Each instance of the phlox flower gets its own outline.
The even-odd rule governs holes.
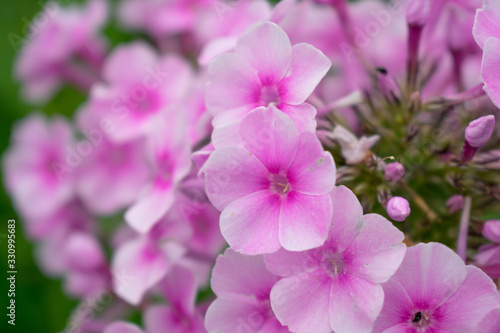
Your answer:
[[[479,252],[474,258],[475,262],[480,265],[500,264],[500,220],[490,220],[485,223],[482,233],[484,237],[493,243],[484,245],[479,248]]]
[[[205,319],[205,326],[209,333],[255,332],[286,333],[290,331],[281,325],[272,311],[269,298],[271,288],[280,278],[271,273],[266,267],[262,256],[246,256],[238,253],[229,247],[217,260],[212,274],[211,285],[217,299],[209,306]]]
[[[214,132],[212,136],[214,146],[222,145],[230,143],[238,130],[238,125],[244,115],[259,106],[273,106],[285,113],[292,119],[300,131],[307,130],[314,131],[316,126],[315,120],[316,110],[312,105],[304,103],[331,66],[330,60],[314,47],[303,43],[292,46],[285,32],[275,24],[270,22],[263,22],[249,28],[236,42],[234,53],[223,53],[212,60],[208,68],[208,81],[206,91],[206,104],[208,111],[214,115]]]
[[[86,6],[81,8],[74,6],[61,7],[58,2],[47,2],[43,10],[30,26],[30,35],[26,37],[27,42],[23,46],[15,67],[15,74],[23,82],[23,92],[26,98],[34,102],[42,102],[51,97],[63,82],[69,82],[88,90],[91,84],[96,81],[105,51],[105,44],[102,38],[98,35],[98,31],[106,21],[108,8],[105,0],[93,0],[88,2]],[[79,58],[87,67],[79,68],[73,58]],[[92,76],[88,74],[94,72]]]
[[[144,324],[146,333],[162,333],[166,331],[170,333],[206,333],[203,321],[203,308],[200,306],[195,306],[198,285],[193,272],[187,268],[178,265],[173,267],[169,274],[159,283],[159,288],[170,305],[156,305],[146,308],[144,315]]]
[[[144,233],[150,230],[153,225],[158,222],[161,217],[165,215],[174,202],[175,194],[180,181],[188,174],[191,168],[191,153],[189,141],[186,136],[184,123],[182,117],[177,117],[171,113],[167,113],[155,123],[147,139],[147,155],[152,169],[153,179],[147,184],[138,200],[126,211],[125,218],[128,224],[138,231]]]
[[[377,333],[381,332],[390,333],[395,332],[420,333],[443,332],[475,332],[476,325],[492,310],[500,305],[500,299],[493,281],[478,268],[471,266],[466,266],[460,257],[447,247],[439,243],[423,243],[409,248],[399,269],[389,281],[383,285],[385,295],[384,306],[380,315],[375,324],[373,332]]]
[[[476,15],[473,31],[474,37],[479,46],[483,49],[483,55],[481,73],[484,83],[484,89],[487,93],[489,97],[496,106],[500,106],[500,84],[498,80],[498,68],[500,68],[500,19],[500,2],[493,0],[483,0],[483,9],[478,9]]]
[[[73,147],[73,130],[65,119],[61,118],[47,119],[38,114],[34,114],[18,124],[14,130],[11,140],[11,146],[3,157],[4,184],[13,199],[14,204],[22,216],[28,220],[36,219],[41,220],[53,214],[74,198],[74,179],[72,169],[66,165],[66,159],[67,149]]]
[[[109,56],[104,64],[102,75],[103,81],[94,85],[90,93],[89,101],[81,111],[80,118],[87,123],[95,123],[99,124],[104,121],[110,124],[116,130],[108,131],[109,138],[116,142],[124,142],[143,137],[148,134],[157,118],[161,118],[160,114],[162,110],[177,107],[184,97],[191,84],[192,72],[188,63],[178,56],[171,54],[160,57],[152,47],[143,42],[134,42],[130,44],[118,46]]]
[[[362,207],[355,195],[347,187],[341,186],[334,189],[331,194],[334,212],[327,241],[320,247],[302,252],[291,252],[283,250],[265,256],[265,262],[271,272],[283,277],[271,290],[271,307],[281,323],[288,326],[292,332],[303,333],[357,332],[371,332],[373,324],[382,309],[384,294],[381,284],[387,281],[396,272],[405,254],[406,247],[402,242],[405,236],[387,220],[378,214],[363,215]]]
[[[207,195],[214,206],[221,211],[220,225],[223,236],[234,250],[247,254],[258,254],[275,252],[282,246],[289,250],[298,251],[320,246],[326,238],[332,212],[331,203],[328,194],[335,185],[335,166],[332,156],[323,150],[319,141],[313,133],[307,131],[299,134],[292,120],[282,112],[272,106],[268,108],[261,107],[248,114],[242,121],[239,130],[241,136],[242,146],[226,146],[216,149],[211,155],[200,171],[205,177]]]

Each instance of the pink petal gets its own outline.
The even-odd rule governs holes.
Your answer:
[[[364,223],[363,216],[363,210],[359,201],[351,190],[344,186],[340,186],[334,188],[330,195],[332,203],[333,216],[331,221],[332,225],[329,237],[327,241],[329,247],[333,248],[336,252],[340,253],[344,251],[363,227]]]
[[[206,88],[206,105],[208,110],[214,115],[226,111],[242,107],[246,105],[254,104],[260,95],[260,81],[251,67],[243,58],[235,54],[221,54],[212,61],[208,69],[208,82]]]
[[[236,43],[235,52],[249,63],[255,71],[264,86],[269,86],[279,82],[288,70],[292,57],[292,49],[290,41],[287,35],[280,27],[273,23],[269,22],[263,22],[252,27],[243,34]]]
[[[408,319],[414,315],[414,310],[415,306],[403,287],[400,283],[393,279],[392,279],[382,285],[384,290],[384,304],[381,312],[374,325],[373,332],[390,332],[395,333],[402,332],[406,332],[401,325],[408,328]],[[397,332],[396,328],[403,329]]]
[[[315,117],[316,117],[317,111],[313,106],[307,103],[303,103],[299,105],[281,104],[277,107],[283,112],[290,117],[295,124],[299,133],[306,131],[314,133],[317,125]]]
[[[293,251],[302,251],[321,246],[325,241],[327,237],[332,214],[332,207],[329,195],[315,196],[306,195],[296,192],[290,192],[282,202],[279,220],[279,239],[281,244],[286,250]]]
[[[207,311],[205,318],[205,326],[209,333],[222,332],[261,332],[260,329],[267,319],[266,313],[264,313],[260,302],[252,297],[243,297],[227,296],[229,297],[216,299],[210,306]]]
[[[291,185],[291,189],[305,194],[314,195],[326,194],[332,191],[335,185],[336,177],[336,170],[334,161],[330,153],[324,151],[318,138],[312,132],[303,132],[300,136],[296,155],[287,172],[287,177]]]
[[[271,253],[277,251],[280,247],[278,233],[280,206],[280,201],[278,197],[266,190],[253,193],[235,201],[225,208],[220,217],[220,225],[222,234],[231,247],[235,250],[242,253],[251,255],[256,254]]]
[[[151,192],[141,199],[140,199],[125,212],[125,221],[133,228],[139,232],[144,233],[148,232],[167,212],[173,203],[174,201],[174,190],[171,186],[163,187],[153,185]]]
[[[200,172],[205,173],[206,192],[211,202],[218,210],[222,211],[231,203],[247,195],[269,188],[268,172],[264,166],[250,153],[243,149],[239,148],[226,146],[215,150],[211,155]]]
[[[145,311],[144,316],[145,329],[147,333],[162,333],[166,332],[171,333],[206,333],[203,322],[203,319],[200,313],[195,313],[194,315],[190,316],[166,306],[152,306]]]
[[[486,317],[481,320],[481,321],[474,330],[475,332],[488,333],[496,333],[499,331],[500,327],[500,308],[497,308],[486,315]]]
[[[293,45],[292,52],[292,59],[289,71],[280,83],[279,90],[280,100],[285,103],[297,105],[302,103],[308,98],[331,67],[331,61],[320,51],[311,45],[304,43]]]
[[[485,90],[492,101],[496,106],[500,106],[500,57],[497,55],[500,54],[500,39],[494,38],[490,38],[486,41],[484,49],[481,72],[482,77],[485,85],[483,89]]]
[[[438,327],[444,330],[451,331],[464,331],[475,332],[474,328],[484,316],[487,313],[500,306],[500,297],[497,292],[496,286],[492,280],[483,272],[479,269],[473,266],[467,266],[467,276],[463,282],[453,295],[446,300],[447,301],[435,311],[435,315],[439,317]]]
[[[454,293],[466,277],[467,273],[463,262],[457,254],[447,247],[439,243],[421,243],[407,249],[405,258],[397,272],[391,278],[400,283],[405,289],[408,295],[415,304],[423,304],[431,308],[438,306],[451,295]]]
[[[186,314],[190,314],[194,312],[194,308],[197,291],[197,287],[195,278],[193,272],[189,269],[180,265],[175,265],[160,284],[160,288],[170,303],[179,311]]]
[[[281,249],[274,253],[264,255],[265,262],[267,267],[273,274],[284,277],[292,276],[315,269],[320,264],[309,255],[309,251],[294,252]]]
[[[494,244],[489,244],[482,246],[479,249],[479,253],[474,256],[474,260],[477,264],[482,265],[486,265],[500,263],[500,245]]]
[[[296,276],[285,278],[277,282],[271,291],[271,306],[278,319],[283,325],[287,325],[292,332],[299,333],[331,333],[332,330],[329,322],[329,312],[330,292],[332,283],[330,278],[324,275],[320,270],[308,273],[304,273]]]
[[[226,297],[232,295],[245,295],[260,298],[267,298],[272,286],[277,282],[278,278],[267,269],[262,256],[249,256],[238,253],[229,247],[224,253],[218,257],[212,273],[211,286],[215,294],[219,297]]]
[[[482,48],[484,48],[485,41],[490,37],[500,38],[500,24],[498,23],[500,19],[500,6],[498,1],[492,0],[483,0],[483,9],[478,9],[476,13],[473,30],[473,34],[476,41],[479,46]]]
[[[378,284],[374,284],[349,274],[345,274],[335,278],[332,286],[329,306],[329,316],[332,329],[336,332],[345,332],[368,333],[372,331],[373,324],[382,309],[384,297],[383,287]]]
[[[103,332],[104,333],[143,333],[143,331],[137,326],[133,324],[124,322],[114,322],[106,327]]]
[[[405,255],[406,249],[406,245],[402,242],[404,239],[404,234],[400,231],[390,222],[378,214],[369,214],[364,216],[364,227],[344,252],[344,262],[349,272],[361,278],[374,283],[384,283],[394,274],[399,267]]]
[[[290,165],[296,153],[299,136],[296,128],[292,120],[287,116],[276,108],[272,106],[268,108],[260,108],[256,109],[247,115],[242,121],[240,127],[241,138],[246,149],[256,156],[271,173],[276,173],[285,171]]]

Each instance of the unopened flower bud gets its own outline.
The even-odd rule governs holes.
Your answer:
[[[465,131],[465,137],[467,141],[471,147],[479,147],[485,144],[490,138],[493,132],[495,124],[495,119],[493,115],[489,115],[487,116],[481,117],[471,122],[467,127]]]
[[[404,221],[409,215],[411,211],[410,208],[409,204],[407,200],[401,197],[394,197],[389,200],[389,201],[386,208],[388,214],[390,218],[396,221]]]
[[[479,147],[485,144],[490,138],[493,132],[495,124],[495,119],[493,115],[489,115],[477,119],[471,122],[467,127],[465,131],[465,141],[461,156],[461,160],[463,163],[468,162],[473,158],[477,151]]]
[[[403,177],[405,173],[405,169],[403,165],[401,163],[395,162],[387,165],[384,171],[384,176],[387,181],[397,182],[398,181]]]
[[[462,209],[464,205],[464,197],[460,195],[452,195],[454,196],[450,197],[446,203],[446,206],[449,212],[452,213],[452,214],[462,210]]]

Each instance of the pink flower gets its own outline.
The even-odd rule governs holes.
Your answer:
[[[147,333],[161,333],[165,332],[174,333],[206,333],[203,322],[202,309],[195,306],[195,302],[197,294],[197,284],[193,272],[186,268],[181,266],[175,266],[165,278],[160,282],[159,287],[169,303],[169,305],[157,305],[147,308],[144,314],[144,325]]]
[[[148,232],[155,223],[168,212],[174,201],[174,196],[178,185],[183,178],[187,175],[191,168],[191,156],[190,144],[184,131],[183,118],[171,113],[165,113],[154,125],[148,138],[147,147],[148,157],[153,170],[153,181],[147,185],[139,199],[125,212],[125,219],[130,226],[142,233]]]
[[[388,201],[386,209],[389,216],[392,219],[400,222],[405,220],[409,215],[411,211],[410,208],[409,204],[407,200],[401,197],[396,196],[392,198]]]
[[[479,46],[484,50],[486,41],[491,37],[500,38],[500,5],[498,1],[492,0],[483,0],[483,8],[477,9],[473,30],[473,34],[476,41]]]
[[[53,95],[63,82],[69,82],[88,90],[91,84],[97,80],[101,63],[105,52],[105,45],[102,38],[98,35],[98,31],[103,25],[107,16],[107,2],[99,0],[91,0],[83,9],[76,6],[70,6],[63,8],[56,2],[49,2],[44,6],[43,10],[30,26],[30,35],[25,37],[29,39],[22,49],[15,68],[16,76],[23,82],[23,92],[26,98],[34,102],[43,102]],[[82,61],[78,65],[72,58],[77,58]]]
[[[88,104],[84,108],[80,117],[87,123],[99,124],[104,121],[110,124],[113,129],[109,131],[109,137],[116,142],[123,142],[143,137],[151,130],[156,119],[162,117],[160,114],[162,110],[178,107],[190,86],[192,74],[189,64],[183,59],[175,55],[167,55],[160,57],[152,47],[142,42],[135,42],[130,44],[117,47],[105,62],[102,75],[104,82],[93,85]]]
[[[86,156],[82,157],[82,163],[78,169],[76,180],[76,191],[87,208],[96,214],[107,215],[112,214],[131,205],[138,197],[139,190],[144,187],[150,174],[144,154],[144,144],[142,140],[133,141],[125,143],[116,144],[108,140],[102,133],[99,137],[94,137],[95,141],[90,143],[93,147],[92,151]]]
[[[238,125],[244,115],[259,106],[275,106],[289,116],[297,126],[299,132],[305,130],[315,131],[316,124],[314,118],[317,112],[311,104],[304,103],[331,66],[331,62],[318,50],[310,45],[302,43],[292,46],[285,32],[275,24],[270,22],[263,22],[248,29],[237,41],[234,54],[222,54],[211,61],[208,70],[208,81],[206,93],[206,102],[207,108],[215,117],[213,122],[214,128],[212,139],[216,148],[219,144],[227,144],[238,130]]]
[[[221,211],[220,224],[223,236],[234,250],[247,254],[258,254],[275,252],[282,246],[290,250],[304,250],[319,246],[325,241],[331,216],[331,203],[328,194],[335,185],[335,166],[332,156],[323,150],[319,141],[310,131],[299,134],[292,120],[273,106],[268,108],[260,107],[249,114],[242,120],[240,128],[242,147],[227,146],[216,149],[211,155],[201,171],[205,176],[207,194],[213,205]]]
[[[14,130],[11,140],[11,146],[4,155],[2,163],[5,185],[12,198],[17,209],[24,218],[41,220],[51,215],[71,201],[74,195],[72,168],[67,165],[67,151],[73,147],[73,132],[67,121],[62,118],[55,118],[51,120],[44,119],[41,115],[35,114],[22,121]]]
[[[485,223],[482,232],[484,237],[488,240],[492,242],[492,244],[483,245],[479,248],[479,252],[474,258],[475,262],[480,265],[485,265],[500,264],[500,220],[490,220]]]
[[[266,267],[262,256],[246,256],[238,253],[229,247],[217,260],[212,274],[211,287],[218,298],[209,306],[205,319],[205,325],[209,333],[222,332],[261,332],[286,333],[290,331],[278,322],[271,308],[269,297],[273,285],[278,281],[279,277],[271,273]]]
[[[266,265],[273,273],[283,277],[271,290],[271,304],[274,312],[281,323],[288,326],[292,332],[304,333],[356,332],[371,332],[373,324],[382,309],[384,294],[381,284],[389,280],[398,268],[405,254],[406,247],[402,242],[405,236],[388,221],[380,215],[374,214],[363,215],[362,208],[355,195],[343,185],[334,189],[331,195],[334,213],[328,238],[322,247],[303,252],[290,252],[283,250],[265,256]]]
[[[399,269],[389,281],[383,285],[385,295],[384,306],[380,315],[375,324],[373,332],[413,332],[417,333],[446,332],[477,332],[473,329],[487,313],[500,305],[500,300],[494,283],[489,277],[476,267],[466,266],[458,255],[445,246],[439,243],[419,244],[408,249],[407,253]]]

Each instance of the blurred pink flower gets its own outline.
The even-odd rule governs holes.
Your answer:
[[[479,248],[479,252],[474,258],[475,262],[480,265],[485,265],[500,264],[500,220],[490,220],[485,223],[482,233],[484,237],[493,244],[484,245]]]
[[[328,238],[322,247],[303,252],[290,252],[283,250],[265,256],[266,266],[275,274],[283,277],[271,290],[271,304],[275,314],[282,324],[287,325],[292,332],[303,333],[314,332],[318,333],[343,332],[371,332],[373,324],[382,309],[384,294],[381,284],[387,281],[396,272],[405,254],[406,247],[402,242],[405,236],[388,221],[380,215],[374,214],[363,215],[362,207],[355,195],[343,185],[334,189],[331,195],[334,213]]]
[[[137,325],[125,322],[117,321],[118,322],[114,322],[106,327],[103,332],[104,333],[143,333],[143,329],[142,331]]]
[[[439,243],[421,244],[408,248],[405,258],[399,269],[389,281],[383,285],[385,295],[384,306],[380,315],[375,324],[373,332],[416,332],[429,333],[438,331],[447,332],[475,332],[474,328],[486,314],[500,305],[500,299],[493,281],[478,268],[471,266],[466,266],[458,255],[445,246]]]
[[[258,254],[275,252],[282,246],[290,250],[304,250],[319,246],[325,241],[331,216],[331,203],[328,194],[335,185],[335,165],[330,153],[324,151],[315,135],[309,132],[299,134],[292,120],[273,106],[267,108],[261,107],[248,114],[241,123],[240,130],[243,147],[227,146],[216,149],[211,155],[201,171],[205,176],[207,195],[214,206],[222,212],[220,219],[221,231],[230,246],[240,252],[247,254]]]
[[[234,53],[222,54],[213,59],[208,68],[208,81],[206,91],[206,107],[214,116],[214,131],[212,138],[214,145],[229,144],[237,132],[239,123],[244,115],[259,106],[274,106],[285,113],[293,120],[300,132],[304,130],[314,131],[316,127],[315,116],[317,111],[310,104],[304,103],[331,66],[331,62],[318,50],[310,45],[302,43],[292,46],[285,32],[275,24],[270,22],[263,22],[248,29],[237,41]]]
[[[271,273],[266,267],[262,256],[248,256],[237,253],[229,247],[217,260],[212,274],[211,287],[218,298],[209,306],[205,319],[205,325],[209,333],[222,332],[259,332],[288,333],[288,329],[280,324],[272,311],[269,296],[273,286],[280,278]]]
[[[340,125],[336,125],[332,133],[326,136],[335,141],[340,145],[341,149],[342,155],[346,160],[346,164],[357,164],[363,162],[369,158],[371,153],[370,150],[378,141],[381,137],[378,135],[373,135],[369,137],[364,136],[359,139],[352,133]]]
[[[38,114],[34,114],[20,122],[13,131],[10,147],[3,156],[2,167],[5,187],[13,199],[14,204],[21,215],[28,220],[41,220],[53,214],[74,198],[74,180],[73,165],[69,157],[69,151],[74,148],[73,130],[65,119],[61,118],[46,119]]]
[[[102,37],[97,32],[105,24],[108,8],[106,0],[92,0],[84,7],[73,6],[61,7],[59,3],[55,1],[47,2],[39,16],[30,26],[30,34],[27,41],[23,46],[15,67],[15,74],[23,82],[23,92],[26,98],[33,102],[43,102],[52,96],[63,82],[69,82],[87,90],[98,78],[100,67],[105,54],[105,43]],[[81,59],[81,64],[74,63],[74,58]]]

